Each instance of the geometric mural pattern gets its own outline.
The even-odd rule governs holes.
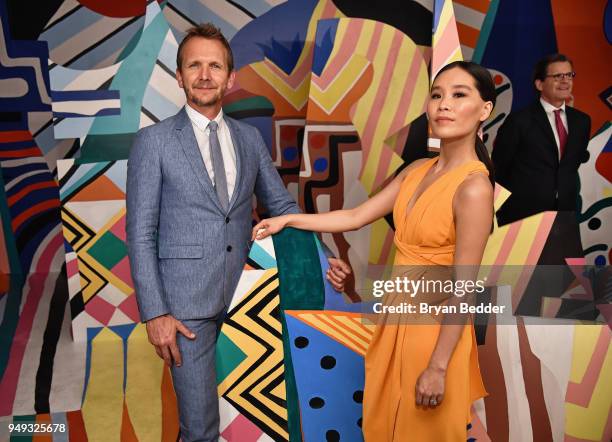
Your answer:
[[[139,317],[127,254],[125,226],[125,182],[127,161],[78,164],[73,160],[58,161],[58,176],[60,185],[61,213],[66,249],[66,260],[69,282],[69,295],[72,312],[74,339],[84,339],[88,327],[111,326],[138,323]]]
[[[364,200],[426,148],[426,122],[418,111],[420,98],[410,86],[407,68],[430,64],[434,0],[393,1],[372,5],[342,0],[144,2],[59,0],[30,6],[28,2],[0,2],[0,158],[1,268],[11,272],[0,284],[0,349],[0,439],[7,439],[5,422],[67,422],[68,434],[53,436],[59,440],[177,440],[176,402],[168,373],[150,345],[138,317],[125,252],[125,160],[136,130],[175,113],[185,101],[173,77],[176,47],[187,27],[201,21],[214,20],[233,44],[238,76],[224,103],[225,113],[259,127],[285,183],[305,211],[353,206]],[[359,305],[337,295],[323,279],[327,264],[319,246],[313,246],[314,265],[300,287],[291,286],[287,264],[275,257],[272,241],[254,244],[220,340],[221,438],[226,441],[359,439],[359,371],[345,371],[348,360],[358,368],[370,331],[358,321]],[[609,111],[609,78],[604,72],[611,48],[602,31],[605,0],[596,0],[590,9],[569,0],[552,2],[456,0],[452,2],[463,57],[483,62],[494,74],[499,96],[495,114],[484,130],[487,146],[510,109],[533,98],[524,65],[557,48],[576,62],[575,105],[591,114],[594,124],[588,159],[580,168],[581,191],[580,214],[586,264],[610,264],[611,154]],[[504,318],[504,325],[490,325],[478,334],[480,362],[489,397],[475,403],[469,436],[478,440],[612,440],[610,330],[607,326],[550,325]],[[530,263],[536,260],[556,214],[547,213],[495,231],[485,255],[493,263]],[[388,219],[362,231],[322,236],[327,245],[353,265],[393,261],[392,232]],[[335,382],[302,382],[317,373],[327,373]],[[589,294],[577,284],[560,301]],[[304,306],[290,296],[307,286],[311,291],[301,297]],[[559,306],[549,301],[547,312],[554,316]],[[348,293],[356,295],[352,281],[347,282]],[[521,64],[506,54],[521,54]],[[500,286],[496,296],[511,296]],[[539,23],[528,30],[523,23]]]

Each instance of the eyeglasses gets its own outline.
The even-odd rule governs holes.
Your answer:
[[[556,81],[560,81],[564,79],[570,80],[574,78],[576,76],[576,72],[565,72],[567,73],[547,74],[546,77],[551,77]]]

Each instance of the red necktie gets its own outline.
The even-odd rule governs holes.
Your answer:
[[[559,139],[559,154],[560,158],[563,156],[565,147],[567,140],[568,135],[565,127],[563,123],[560,114],[562,109],[558,109],[553,111],[555,115],[555,121],[557,132]]]

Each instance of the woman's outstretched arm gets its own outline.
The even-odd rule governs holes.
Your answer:
[[[417,160],[405,169],[382,190],[374,196],[355,208],[351,209],[334,211],[326,213],[314,214],[290,214],[263,220],[253,228],[252,239],[262,239],[278,232],[286,227],[293,227],[304,230],[332,233],[356,230],[384,216],[392,211],[403,180],[409,171],[426,160]]]
[[[467,178],[458,189],[453,202],[453,210],[455,221],[456,240],[454,264],[455,268],[455,280],[476,281],[479,267],[490,232],[493,218],[493,189],[486,175],[478,173]],[[435,348],[430,358],[428,366],[418,378],[416,386],[416,401],[417,405],[429,406],[433,404],[439,405],[443,399],[446,372],[452,355],[464,329],[468,317],[464,314],[453,315],[447,314],[443,321]],[[460,298],[452,296],[449,305],[456,304]]]

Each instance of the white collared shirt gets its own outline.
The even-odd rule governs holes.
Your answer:
[[[218,125],[217,133],[221,149],[226,175],[229,199],[231,199],[234,191],[237,177],[236,154],[235,149],[233,145],[229,128],[223,117],[223,111],[220,111],[218,115],[214,118]],[[214,170],[210,152],[209,139],[209,132],[208,125],[211,120],[186,104],[185,107],[187,114],[191,120],[194,132],[205,166],[212,183],[214,184]]]
[[[540,98],[540,102],[544,109],[548,118],[550,124],[554,135],[557,147],[558,153],[559,155],[559,136],[557,130],[554,111],[560,109],[561,111],[560,116],[565,128],[567,133],[569,134],[566,114],[565,103],[564,103],[558,108],[554,107],[553,105],[546,101],[542,98]]]

